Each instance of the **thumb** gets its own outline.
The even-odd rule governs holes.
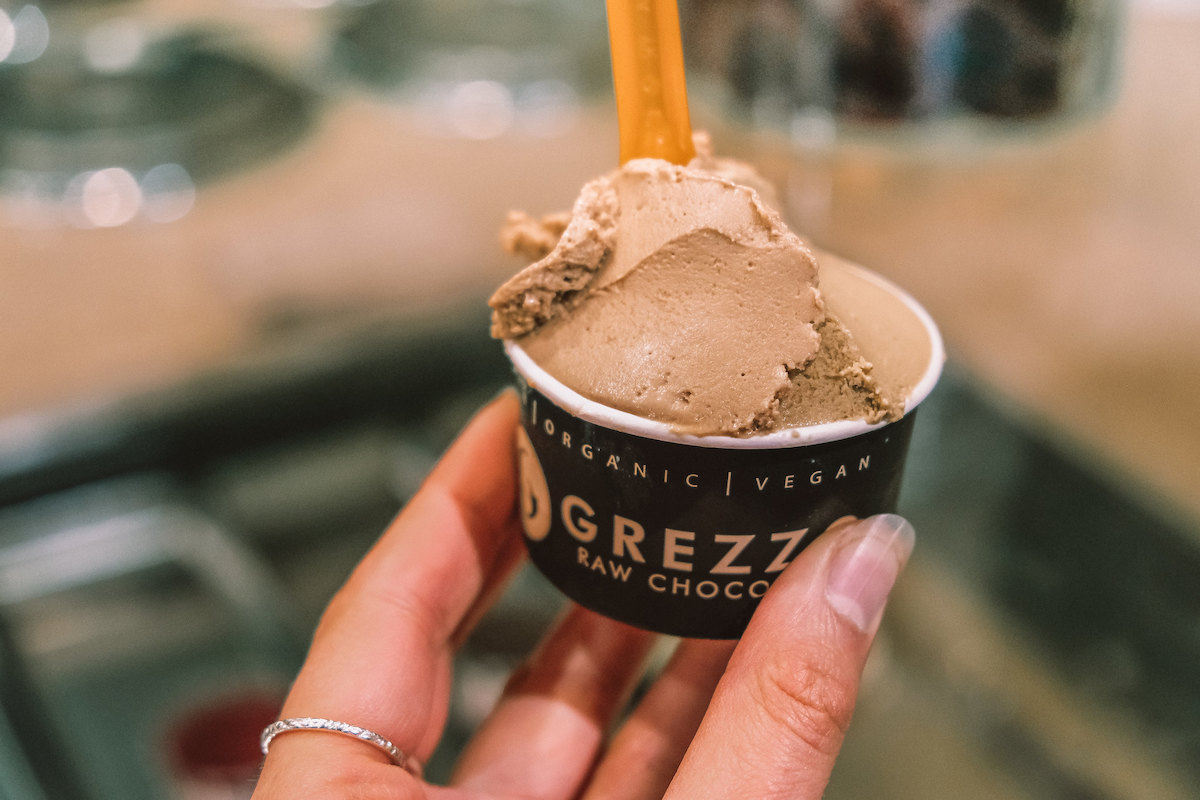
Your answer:
[[[763,599],[721,679],[708,710],[665,797],[693,800],[709,798],[792,798],[816,800],[822,796],[853,711],[862,669],[892,586],[912,551],[915,536],[910,524],[896,515],[881,515],[864,520],[835,524],[797,557]]]

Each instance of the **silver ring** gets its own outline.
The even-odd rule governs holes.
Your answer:
[[[419,761],[405,753],[384,737],[370,730],[354,725],[324,718],[298,717],[282,719],[273,723],[265,728],[260,736],[260,744],[263,755],[267,755],[270,744],[275,737],[281,734],[296,731],[328,731],[350,736],[375,746],[386,754],[393,763],[420,778],[422,773],[422,767]]]

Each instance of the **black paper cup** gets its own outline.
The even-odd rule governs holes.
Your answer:
[[[601,614],[643,628],[675,636],[728,639],[740,636],[762,596],[786,565],[835,520],[895,511],[916,409],[939,379],[944,358],[941,336],[929,315],[906,293],[865,269],[841,265],[843,279],[892,296],[928,340],[928,359],[907,398],[905,416],[893,422],[871,424],[858,420],[791,428],[751,437],[683,435],[667,425],[608,407],[583,397],[547,374],[512,340],[504,344],[516,372],[522,410],[518,442],[522,520],[527,548],[535,566],[570,599]]]

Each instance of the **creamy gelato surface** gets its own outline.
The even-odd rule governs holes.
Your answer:
[[[533,262],[500,287],[491,299],[493,336],[515,340],[543,369],[579,394],[617,409],[667,423],[681,434],[746,436],[782,428],[848,419],[897,419],[903,412],[905,381],[882,381],[818,288],[818,265],[814,254],[762,198],[768,190],[746,164],[715,158],[704,147],[687,167],[651,159],[634,160],[584,186],[571,212],[538,219],[513,213],[502,235],[506,248]]]

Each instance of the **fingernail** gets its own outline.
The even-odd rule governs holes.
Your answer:
[[[881,613],[888,596],[915,543],[915,530],[904,518],[893,514],[884,514],[868,518],[852,526],[861,537],[845,546],[834,556],[827,579],[826,594],[828,602],[837,613],[864,632],[870,628]]]

